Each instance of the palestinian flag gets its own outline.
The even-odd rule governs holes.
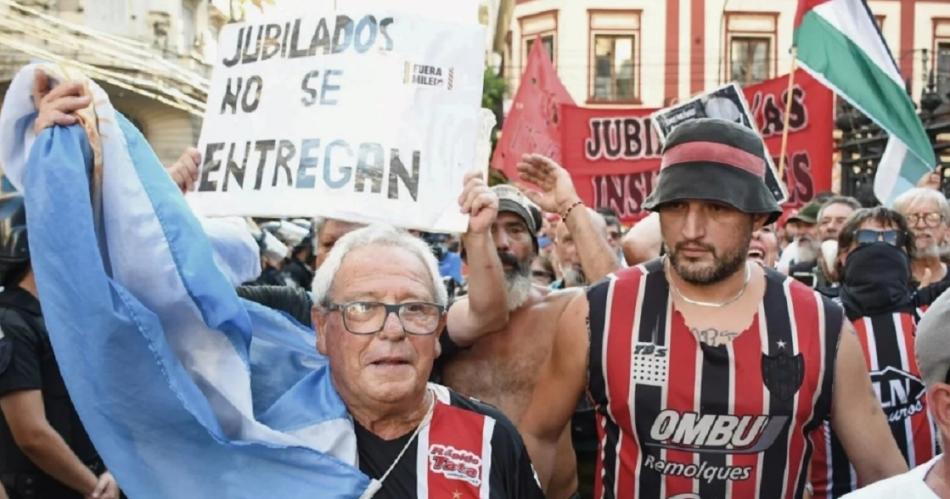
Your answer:
[[[794,42],[797,47],[797,57],[804,68],[871,119],[888,133],[889,139],[876,173],[874,191],[879,200],[889,206],[899,194],[915,186],[918,180],[934,168],[936,161],[931,143],[907,93],[898,68],[870,10],[864,0],[800,0],[795,22]]]

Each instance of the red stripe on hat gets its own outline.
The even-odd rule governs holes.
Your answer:
[[[673,165],[690,162],[713,162],[735,167],[760,177],[764,177],[765,171],[765,161],[760,157],[739,148],[716,142],[700,141],[694,141],[677,145],[662,155],[661,170]]]

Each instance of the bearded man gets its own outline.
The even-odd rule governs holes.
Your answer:
[[[469,348],[447,348],[443,341],[442,382],[453,389],[498,407],[517,427],[523,419],[541,373],[549,362],[555,327],[562,311],[572,298],[582,295],[579,288],[555,291],[531,283],[531,263],[538,251],[537,233],[541,225],[541,210],[516,188],[506,185],[492,187],[499,200],[497,221],[492,225],[492,235],[505,274],[509,319],[506,326],[481,337]],[[548,498],[561,499],[573,496],[577,488],[576,464],[571,442],[569,425],[565,421],[560,430],[557,445],[544,457],[556,467],[546,491]],[[540,450],[528,447],[531,458]]]
[[[560,314],[552,354],[519,427],[544,484],[552,476],[553,463],[544,461],[557,444],[561,426],[571,418],[577,398],[586,390],[596,407],[600,440],[594,497],[670,498],[675,497],[803,498],[811,450],[821,423],[829,418],[862,483],[869,483],[907,470],[870,383],[858,340],[838,305],[786,276],[747,262],[752,232],[779,217],[781,210],[765,185],[766,151],[755,132],[725,120],[701,119],[682,124],[671,133],[663,149],[659,182],[644,207],[659,212],[661,232],[670,256],[616,272],[573,299]],[[572,206],[579,201],[560,195],[571,192],[538,171],[535,184],[544,189],[554,205]]]

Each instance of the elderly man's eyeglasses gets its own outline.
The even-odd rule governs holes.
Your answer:
[[[345,329],[355,335],[369,335],[377,333],[384,328],[386,320],[391,313],[396,314],[405,332],[414,335],[431,335],[438,330],[444,310],[443,306],[434,303],[424,302],[410,302],[395,304],[389,304],[378,302],[359,301],[341,304],[329,303],[325,307],[330,311],[340,311]]]
[[[896,230],[882,230],[862,229],[855,232],[855,241],[860,245],[870,244],[878,242],[883,242],[892,246],[901,247],[904,241],[904,235],[902,231]]]
[[[933,228],[937,227],[944,219],[941,213],[929,212],[927,213],[912,213],[905,216],[906,220],[911,227],[917,226],[920,221],[923,220],[926,227]]]

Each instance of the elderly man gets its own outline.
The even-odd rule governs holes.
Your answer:
[[[597,409],[601,437],[595,495],[599,497],[803,497],[814,430],[829,416],[863,484],[891,476],[906,469],[871,387],[858,342],[837,305],[782,275],[746,261],[752,232],[778,217],[780,210],[764,183],[766,156],[760,139],[749,129],[723,120],[703,119],[682,124],[669,135],[663,153],[659,183],[644,206],[660,213],[661,232],[670,256],[617,272],[573,300],[559,318],[551,360],[527,412],[531,416],[520,427],[529,447],[541,449],[556,447],[561,426],[570,418],[578,397],[587,389]],[[537,451],[533,457],[544,480],[553,466],[543,460],[547,453]],[[545,182],[538,185],[556,200],[567,191]]]
[[[338,241],[316,274],[313,287],[315,302],[312,318],[318,332],[317,348],[328,357],[334,384],[355,422],[360,469],[382,484],[377,497],[543,497],[522,442],[513,425],[500,412],[474,400],[462,397],[444,387],[427,383],[435,357],[439,354],[438,336],[444,328],[447,296],[433,255],[422,241],[404,232],[376,225],[349,233]]]
[[[199,439],[212,438],[209,432],[200,430],[176,448],[182,461],[192,457],[191,466],[157,471],[122,462],[140,495],[161,495],[144,485],[164,473],[187,475],[215,458],[195,461],[194,456],[214,456],[222,462],[245,462],[264,477],[263,486],[235,476],[206,476],[225,487],[221,492],[231,497],[260,497],[260,493],[234,486],[275,487],[275,495],[288,498],[323,492],[293,486],[292,475],[311,473],[312,484],[335,477],[337,488],[328,487],[327,496],[340,497],[340,490],[360,484],[339,482],[348,472],[341,464],[311,451],[322,450],[347,460],[349,436],[353,437],[358,467],[373,480],[363,497],[441,497],[494,498],[543,497],[523,444],[514,426],[497,411],[427,382],[447,318],[447,296],[430,249],[418,239],[392,228],[376,226],[357,230],[342,238],[326,258],[314,279],[312,321],[318,328],[316,346],[329,362],[329,375],[292,386],[305,386],[306,404],[298,404],[293,396],[281,396],[269,406],[273,414],[235,413],[249,408],[251,392],[261,385],[247,386],[242,399],[227,398],[217,391],[212,402],[193,391],[185,393],[201,407],[226,405],[221,413],[204,413],[216,424],[225,413],[224,425],[209,425],[214,432],[225,426],[227,434],[215,433],[216,444],[204,449]],[[196,322],[189,325],[187,338],[206,333],[224,340],[183,361],[221,373],[224,362],[250,358],[247,325],[262,328],[289,323],[260,307],[237,308],[233,293],[214,272],[207,275],[216,280],[216,288],[203,296],[235,309],[237,320],[217,329]],[[192,417],[180,418],[182,400],[166,398],[186,381],[187,373],[166,370],[162,376],[146,376],[134,388],[154,383],[153,392],[173,403],[163,405],[140,392],[130,391],[138,411],[158,419],[170,412],[169,425],[195,428]],[[108,329],[89,333],[103,335],[116,331],[143,331],[142,320],[161,335],[165,329],[155,326],[157,313],[142,313],[144,305],[93,298],[71,286],[62,294],[52,293],[57,307],[77,303],[139,311],[134,322],[125,320],[133,314],[101,314]],[[86,176],[82,134],[73,129],[63,138],[47,132],[42,140],[52,140],[68,161],[38,161],[37,175],[48,173],[48,164],[68,163],[68,175]],[[471,180],[460,202],[475,224],[494,221],[494,197]],[[183,203],[158,175],[142,183],[167,202],[164,223],[187,225],[191,220]],[[343,427],[331,425],[336,419],[316,421],[321,430],[308,434],[309,418],[328,414],[321,407],[333,405],[338,394],[346,411]],[[140,445],[110,444],[111,456],[127,456],[144,447],[160,447],[164,439],[154,438]],[[296,330],[287,326],[287,342],[260,337],[261,345],[294,350]],[[88,195],[67,196],[81,208],[63,210],[82,216],[90,214]],[[100,292],[108,289],[102,268],[94,265],[87,275],[98,280],[91,288]],[[254,365],[237,364],[231,385],[248,382],[247,371],[257,371]],[[82,251],[98,249],[92,230],[84,231]],[[261,373],[265,383],[273,383],[281,369],[302,367],[272,365],[274,373]],[[183,237],[172,244],[195,241],[202,253],[208,254],[202,237]],[[152,368],[149,362],[124,362],[115,369]],[[48,177],[30,178],[30,193],[38,192]],[[199,484],[159,483],[163,487],[195,490]],[[112,415],[129,408],[132,404],[105,405]],[[147,339],[167,355],[164,337]],[[171,391],[156,391],[165,386],[164,376],[178,380]],[[41,261],[45,273],[62,271],[47,260]],[[245,333],[242,339],[232,343],[223,335],[233,332]],[[136,222],[156,223],[157,215],[137,217]],[[281,460],[270,459],[271,450],[286,451]],[[113,435],[99,431],[98,437],[114,444]],[[103,341],[95,347],[107,351],[115,342]],[[137,342],[141,335],[119,333],[124,338]],[[167,273],[191,279],[193,272]],[[137,192],[134,201],[153,200]],[[138,147],[142,139],[128,130],[130,134]],[[332,394],[319,389],[331,382]],[[490,275],[492,270],[490,261],[482,271]],[[129,174],[128,164],[116,170]],[[41,243],[56,239],[41,235]],[[299,361],[299,352],[287,351]]]
[[[915,340],[917,353],[916,362],[920,372],[920,381],[924,386],[930,418],[938,430],[940,447],[945,452],[950,444],[950,347],[946,326],[950,318],[950,295],[945,294],[937,300],[924,316],[918,327]],[[845,496],[849,499],[886,499],[895,498],[934,499],[950,497],[950,465],[943,454],[939,454],[908,472],[874,484]]]
[[[950,274],[947,270],[947,265],[941,260],[943,249],[947,239],[948,223],[950,223],[950,205],[942,193],[937,190],[926,188],[914,188],[900,195],[894,202],[894,208],[905,217],[915,240],[915,246],[912,257],[913,280],[924,285],[950,280]]]

